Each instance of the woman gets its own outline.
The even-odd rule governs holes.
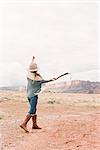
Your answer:
[[[32,129],[41,129],[37,124],[37,117],[36,110],[37,110],[36,108],[38,100],[38,95],[41,90],[42,84],[45,83],[53,81],[57,79],[58,78],[54,78],[50,80],[44,80],[40,74],[38,72],[38,68],[36,63],[34,63],[34,61],[35,57],[33,55],[33,58],[28,70],[27,81],[28,81],[27,88],[27,95],[30,106],[30,109],[28,113],[25,118],[24,122],[19,126],[23,129],[24,129],[25,132],[29,132],[27,128],[27,124],[30,119],[32,118],[32,124],[33,122]]]

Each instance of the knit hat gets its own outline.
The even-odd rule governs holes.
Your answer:
[[[30,64],[27,70],[27,77],[32,80],[39,81],[39,80],[43,80],[42,76],[39,74],[36,76],[37,75],[33,72],[38,71],[38,67],[36,63],[34,63],[34,57],[35,59],[34,55],[32,61]]]
[[[29,66],[29,71],[31,72],[38,71],[38,69],[37,64],[32,62]]]

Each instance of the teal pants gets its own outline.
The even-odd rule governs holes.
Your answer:
[[[28,97],[28,99],[30,106],[29,112],[27,113],[31,114],[29,115],[36,114],[37,107],[38,95],[33,96],[35,97]]]

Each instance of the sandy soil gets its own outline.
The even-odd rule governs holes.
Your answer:
[[[43,128],[40,130],[32,130],[31,128],[32,124],[31,119],[28,125],[29,133],[25,133],[19,126],[19,125],[23,120],[28,110],[29,105],[28,104],[25,92],[22,92],[0,91],[0,146],[1,150],[100,150],[100,95],[98,94],[80,94],[50,93],[43,93],[39,96],[38,111],[37,110],[38,118],[38,124]]]

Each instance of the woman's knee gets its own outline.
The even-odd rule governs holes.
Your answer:
[[[35,114],[37,109],[34,107],[35,108],[30,107],[29,113],[31,114]]]

